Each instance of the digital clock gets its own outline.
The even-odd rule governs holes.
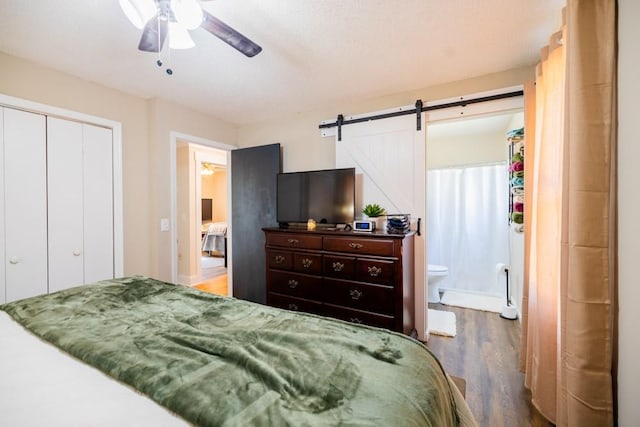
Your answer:
[[[353,226],[354,231],[360,231],[371,232],[375,230],[375,225],[376,225],[375,221],[367,220],[358,220],[354,221]]]

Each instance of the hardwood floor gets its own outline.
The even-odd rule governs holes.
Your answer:
[[[227,274],[225,274],[192,286],[194,288],[207,292],[223,296],[227,296],[228,294]]]
[[[457,336],[452,338],[432,334],[427,345],[440,360],[448,374],[466,379],[466,400],[480,427],[514,427],[523,426],[548,427],[553,425],[544,419],[530,403],[530,394],[524,387],[524,376],[519,371],[519,349],[520,329],[519,322],[499,318],[500,314],[437,304],[429,304],[429,308],[455,312],[457,322]]]

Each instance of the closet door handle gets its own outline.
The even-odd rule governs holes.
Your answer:
[[[80,256],[81,252],[80,250],[76,249],[72,252],[74,256]]]
[[[20,261],[20,259],[16,257],[11,257],[9,260],[10,264],[18,264]]]

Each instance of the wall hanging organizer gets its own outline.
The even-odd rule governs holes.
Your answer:
[[[510,160],[509,169],[509,224],[518,232],[524,232],[524,187],[525,183],[524,178],[524,127],[512,130],[507,133],[507,140],[509,148],[509,156]]]

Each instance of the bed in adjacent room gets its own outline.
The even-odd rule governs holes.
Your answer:
[[[401,334],[307,314],[295,313],[137,276],[100,282],[6,304],[0,307],[0,415],[10,425],[203,425],[207,426],[348,425],[408,425],[423,426],[475,425],[467,404],[438,361],[423,344]]]
[[[207,225],[206,231],[203,236],[202,241],[202,251],[211,254],[212,252],[223,256],[225,260],[225,268],[227,264],[226,246],[227,232],[227,222],[214,222]]]

